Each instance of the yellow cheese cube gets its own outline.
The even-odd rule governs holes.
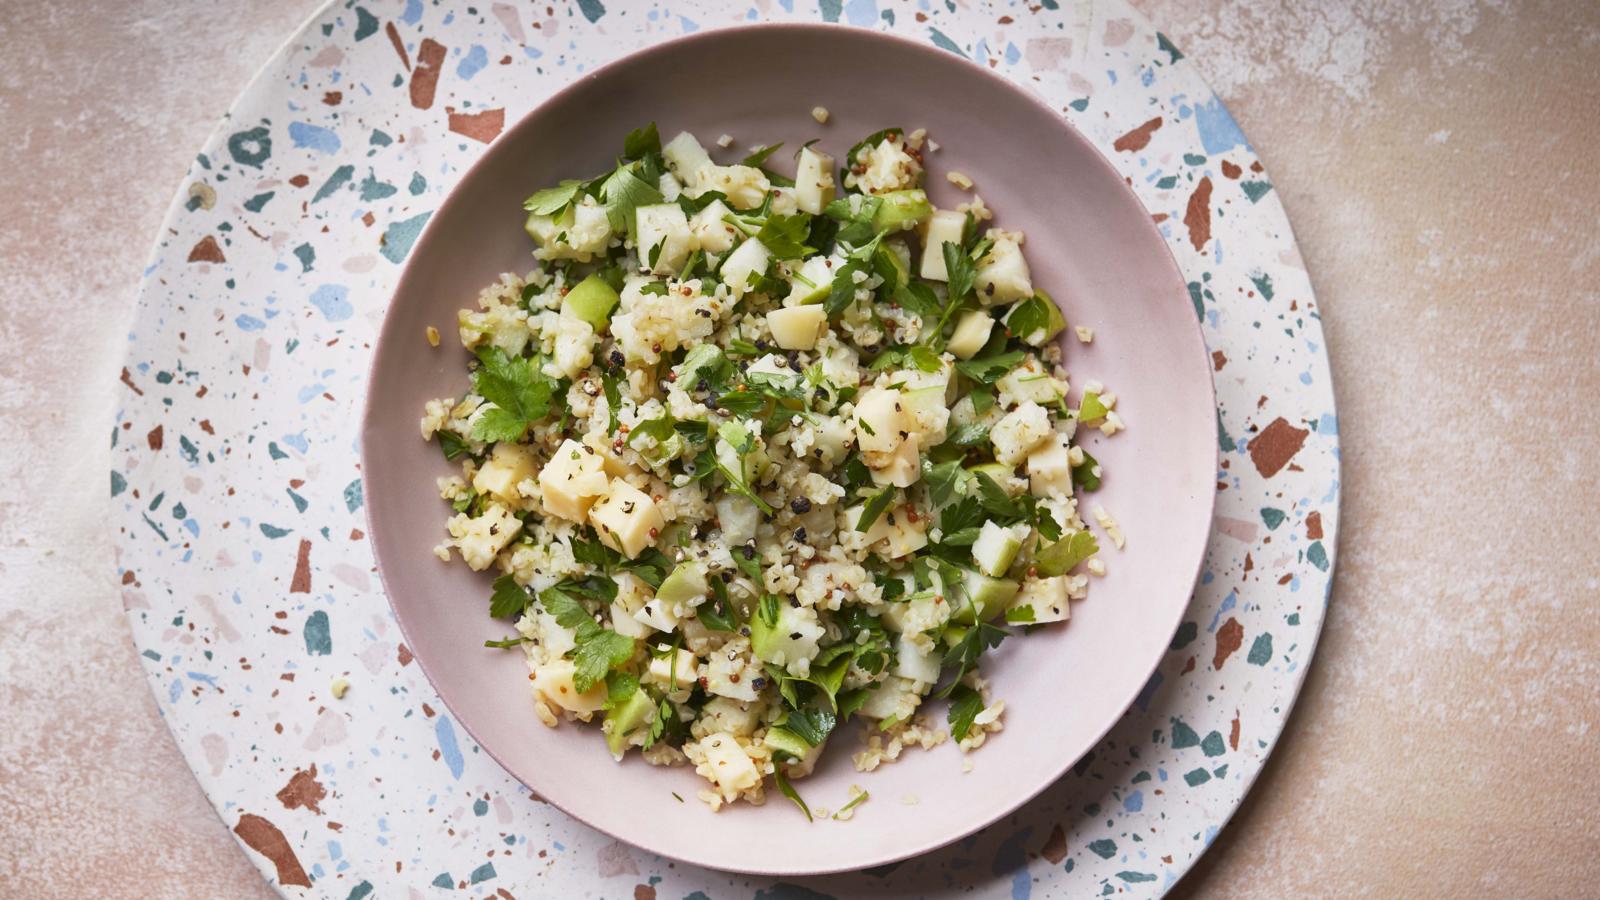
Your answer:
[[[586,693],[577,691],[574,681],[575,666],[571,660],[557,659],[541,665],[534,671],[533,688],[537,694],[558,707],[578,713],[592,713],[603,708],[607,695],[606,685],[603,681],[597,682]]]
[[[501,441],[495,446],[491,456],[475,474],[472,481],[472,488],[480,494],[490,495],[512,506],[520,505],[520,496],[516,487],[521,481],[533,477],[536,468],[531,449],[525,446]]]
[[[595,528],[602,542],[630,558],[634,558],[655,540],[665,526],[665,520],[650,496],[622,479],[613,479],[609,489],[589,510],[589,521]]]
[[[576,522],[582,522],[595,499],[606,492],[608,485],[603,459],[592,450],[571,439],[566,439],[539,473],[539,483],[542,490],[545,510],[550,514]]]

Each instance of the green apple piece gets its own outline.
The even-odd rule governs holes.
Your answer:
[[[1028,266],[1016,237],[1002,234],[995,238],[995,242],[986,256],[979,262],[975,283],[977,296],[984,305],[1011,302],[1032,296],[1034,292]]]
[[[797,161],[794,189],[797,207],[802,211],[812,215],[821,215],[824,209],[835,197],[834,159],[827,154],[818,152],[809,147],[803,147]]]
[[[591,274],[578,283],[562,298],[561,313],[587,322],[598,332],[608,324],[613,310],[619,302],[619,293],[597,274]]]
[[[691,605],[693,601],[706,597],[710,591],[704,566],[699,562],[691,560],[679,564],[662,582],[655,595],[657,599],[669,606],[678,604]]]
[[[965,214],[950,210],[936,210],[922,226],[924,243],[919,273],[922,278],[935,281],[948,282],[948,275],[943,258],[942,243],[954,243],[960,248],[965,226]]]
[[[950,624],[940,633],[940,640],[946,647],[953,647],[959,644],[966,636],[970,630],[970,626],[957,624]]]
[[[835,270],[838,265],[838,261],[818,256],[814,256],[806,260],[790,280],[791,290],[784,303],[789,306],[821,303],[831,291]]]
[[[1105,418],[1108,409],[1101,400],[1099,394],[1094,392],[1084,392],[1078,412],[1078,420],[1084,424],[1093,424]]]
[[[888,192],[879,196],[882,202],[874,213],[872,225],[875,231],[895,231],[908,229],[914,227],[930,217],[934,212],[925,192],[919,189]]]
[[[993,319],[986,311],[974,310],[963,314],[947,344],[947,349],[958,358],[969,359],[978,353],[988,341],[992,330]]]
[[[692,187],[698,185],[700,172],[713,164],[709,155],[697,139],[689,132],[681,132],[662,147],[662,155],[671,171],[687,186]]]
[[[826,311],[819,303],[775,309],[767,314],[767,323],[775,343],[784,350],[810,350],[814,348],[826,319]]]
[[[752,237],[746,239],[734,249],[723,263],[719,272],[722,279],[736,296],[741,296],[748,291],[752,277],[765,272],[770,260],[770,251],[758,240]]]
[[[690,388],[694,386],[702,374],[715,368],[725,359],[721,349],[712,343],[702,343],[690,349],[683,360],[674,370],[677,377],[677,382]]]
[[[814,658],[817,652],[817,643],[826,633],[814,611],[807,607],[795,606],[776,598],[764,602],[777,602],[777,614],[771,621],[761,612],[759,603],[749,622],[751,651],[760,660],[784,666],[796,660]]]
[[[648,693],[637,689],[622,705],[606,715],[603,728],[605,732],[607,745],[614,758],[620,760],[626,752],[628,736],[649,721],[656,711],[656,705]]]
[[[793,731],[781,725],[774,725],[769,727],[763,739],[764,744],[775,752],[785,753],[793,757],[797,760],[804,759],[812,749],[811,745]]]
[[[900,241],[887,241],[879,245],[875,253],[875,264],[880,270],[884,265],[893,270],[894,278],[893,284],[902,286],[909,283],[911,276],[909,249]]]
[[[1016,557],[1028,532],[1026,524],[1007,527],[1000,526],[991,520],[984,523],[972,548],[973,557],[979,571],[985,575],[997,578],[1004,575]]]
[[[970,625],[974,623],[974,615],[986,621],[995,617],[1014,599],[1021,587],[1016,580],[991,577],[975,571],[964,572],[963,586],[966,597],[970,603],[964,602],[952,614],[951,620],[960,624]]]
[[[1067,579],[1064,575],[1046,578],[1027,580],[1006,609],[1006,622],[1016,624],[1039,624],[1068,620],[1070,614]]]
[[[891,674],[913,681],[931,684],[938,681],[942,655],[934,647],[922,648],[906,634],[902,634],[896,639],[896,664]]]
[[[1004,318],[1007,328],[1021,340],[1033,346],[1043,346],[1058,335],[1067,326],[1059,308],[1050,296],[1044,291],[1037,291],[1034,295],[1015,304]]]

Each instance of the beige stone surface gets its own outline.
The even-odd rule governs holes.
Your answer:
[[[1600,882],[1600,550],[1600,460],[1600,3],[1480,3],[1469,0],[1136,1],[1210,78],[1258,149],[1293,220],[1320,299],[1338,392],[1346,474],[1337,582],[1317,659],[1285,736],[1249,800],[1178,894],[1238,896],[1585,896]],[[305,1],[98,0],[66,5],[0,0],[0,298],[0,424],[0,710],[0,895],[266,897],[270,893],[207,804],[164,728],[141,677],[112,578],[111,536],[102,530],[109,421],[136,276],[174,185],[229,101],[314,4]]]

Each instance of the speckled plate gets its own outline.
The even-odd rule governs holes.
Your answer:
[[[415,659],[475,741],[546,801],[609,834],[663,855],[720,869],[786,876],[879,866],[948,843],[1008,813],[1059,777],[1113,725],[1148,680],[1184,613],[1208,539],[1218,458],[1209,358],[1166,243],[1116,171],[1058,115],[1012,83],[930,45],[872,31],[815,24],[763,24],[706,31],[663,43],[585,76],[506,131],[461,180],[424,229],[408,258],[378,341],[362,428],[364,482],[371,534],[382,579]],[[1108,474],[1091,505],[1110,509],[1133,542],[1117,553],[1103,536],[1110,568],[1067,625],[1006,643],[982,669],[1007,707],[1004,733],[986,743],[969,775],[955,746],[914,754],[864,777],[849,762],[860,741],[853,728],[840,734],[799,789],[818,808],[838,808],[857,782],[880,800],[862,807],[851,826],[810,822],[786,802],[734,806],[717,816],[692,799],[706,784],[690,768],[656,769],[633,755],[618,766],[591,727],[545,728],[532,714],[525,656],[482,647],[506,629],[484,615],[492,576],[441,564],[433,553],[450,510],[433,489],[438,478],[460,470],[417,435],[418,412],[431,397],[465,395],[469,355],[456,343],[430,351],[422,336],[431,323],[450,333],[457,310],[505,272],[530,266],[521,200],[540,186],[605,166],[628,130],[655,118],[668,133],[735,134],[794,147],[813,139],[839,159],[858,138],[899,122],[924,127],[941,146],[928,154],[930,195],[944,209],[969,198],[942,178],[950,170],[971,175],[1005,227],[1024,230],[1034,282],[1057,297],[1072,324],[1092,323],[1102,337],[1088,345],[1062,338],[1075,382],[1096,378],[1114,387],[1122,417],[1144,424],[1105,442],[1088,430],[1083,437]],[[714,159],[736,162],[748,150],[711,145]],[[809,114],[819,101],[832,113],[824,127]],[[738,80],[707,78],[721,70],[749,73]],[[787,158],[770,164],[792,175]]]
[[[526,12],[506,4],[447,7],[408,2],[325,7],[273,58],[195,159],[146,269],[122,382],[111,483],[126,608],[164,715],[220,816],[282,892],[355,898],[452,887],[473,894],[664,897],[917,895],[962,888],[983,895],[1159,894],[1193,864],[1242,799],[1277,739],[1311,657],[1329,586],[1338,497],[1337,425],[1316,305],[1284,213],[1259,162],[1220,102],[1170,43],[1121,2],[1008,7],[887,2],[607,4],[596,0]],[[833,21],[896,32],[972,59],[1027,86],[1090,139],[1132,185],[1176,258],[1211,355],[1221,450],[1214,529],[1196,592],[1158,669],[1111,732],[1051,788],[988,828],[940,851],[864,872],[774,881],[674,864],[585,827],[531,794],[468,739],[418,670],[377,587],[366,539],[355,427],[374,335],[412,242],[459,173],[539,99],[598,63],[674,35],[752,20]],[[876,796],[847,827],[868,826]]]

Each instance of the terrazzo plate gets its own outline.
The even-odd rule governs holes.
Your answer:
[[[379,335],[362,426],[363,482],[378,569],[409,647],[452,713],[479,745],[546,801],[609,834],[662,855],[723,870],[795,875],[879,866],[948,843],[1003,816],[1055,780],[1112,726],[1149,678],[1186,608],[1209,534],[1217,456],[1210,363],[1173,257],[1147,214],[1113,168],[1057,114],[1011,83],[933,46],[871,31],[822,25],[767,24],[703,32],[663,43],[586,75],[506,131],[460,179],[413,246]],[[861,746],[856,728],[843,730],[798,789],[812,806],[836,810],[857,783],[875,796],[846,822],[813,823],[775,793],[765,805],[737,804],[716,815],[693,798],[707,785],[691,768],[657,769],[632,754],[619,765],[610,758],[595,727],[545,728],[533,714],[525,655],[483,648],[507,628],[485,615],[492,576],[441,563],[433,554],[450,511],[433,485],[459,469],[418,436],[418,412],[431,398],[465,396],[469,355],[455,342],[432,351],[423,340],[428,325],[450,334],[457,310],[503,273],[530,266],[522,200],[541,186],[607,166],[627,131],[655,118],[671,134],[738,135],[797,147],[812,139],[840,159],[854,142],[889,125],[925,127],[940,149],[928,153],[930,195],[944,209],[969,198],[942,178],[948,170],[973,176],[1003,226],[1025,231],[1034,282],[1058,298],[1070,323],[1092,325],[1100,336],[1091,344],[1063,341],[1075,384],[1095,377],[1114,387],[1122,417],[1144,425],[1105,441],[1087,429],[1088,447],[1108,473],[1101,489],[1083,502],[1111,510],[1132,541],[1123,552],[1105,551],[1110,567],[1066,625],[1008,642],[988,657],[982,670],[1006,705],[1005,732],[984,744],[969,775],[954,745],[914,753],[867,776],[855,770],[849,756]],[[714,159],[737,162],[748,150],[711,147]],[[817,102],[831,110],[826,126],[809,115]],[[782,153],[768,164],[792,176],[792,162]],[[929,713],[942,724],[945,704],[932,703]],[[738,80],[714,77],[725,70],[746,73]]]
[[[222,820],[276,888],[292,896],[489,895],[666,898],[924,895],[960,890],[983,896],[1159,895],[1191,867],[1242,800],[1279,736],[1316,645],[1331,577],[1339,490],[1337,422],[1317,307],[1282,207],[1252,148],[1188,59],[1123,2],[952,6],[877,0],[652,4],[597,0],[527,9],[500,3],[446,6],[410,1],[324,6],[267,64],[193,162],[143,275],[113,434],[112,498],[125,607],[163,716]],[[1176,259],[1212,359],[1220,450],[1213,529],[1196,591],[1157,669],[1113,729],[1058,782],[989,827],[941,850],[868,871],[807,878],[742,877],[669,861],[586,827],[530,793],[467,737],[417,667],[378,588],[367,540],[355,428],[375,336],[409,249],[447,190],[505,126],[592,67],[668,37],[755,20],[833,22],[894,32],[976,61],[1034,91],[1096,145],[1132,186]]]

